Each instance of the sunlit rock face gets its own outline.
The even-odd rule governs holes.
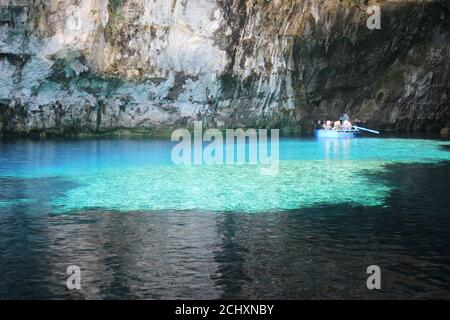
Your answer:
[[[418,1],[254,0],[0,0],[0,131],[4,133],[83,133],[112,132],[123,129],[147,132],[169,131],[175,128],[190,126],[194,120],[201,119],[208,127],[278,127],[288,132],[308,131],[314,119],[336,117],[343,110],[377,128],[406,131],[437,130],[450,120],[449,86],[450,26],[449,4],[441,1]],[[382,30],[369,30],[366,25],[367,6],[377,3],[381,8]]]

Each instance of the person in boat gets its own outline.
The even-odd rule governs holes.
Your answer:
[[[336,120],[338,121],[335,121],[333,126],[333,130],[341,130],[341,124],[340,120]]]
[[[344,130],[352,130],[352,124],[349,120],[345,120],[342,125],[341,129]]]
[[[316,130],[318,130],[322,129],[323,125],[321,120],[317,120],[315,127]]]
[[[338,119],[342,122],[351,120],[350,119],[350,118],[348,114],[344,111],[343,113],[342,111],[340,118]]]
[[[332,125],[330,124],[332,124],[330,120],[328,120],[323,124],[322,128],[326,130],[330,130],[332,129]]]

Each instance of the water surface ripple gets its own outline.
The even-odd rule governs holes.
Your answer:
[[[203,298],[311,299],[318,298],[450,298],[450,230],[448,186],[450,181],[450,152],[443,141],[412,139],[364,139],[328,142],[303,139],[284,139],[281,144],[281,164],[279,177],[258,176],[252,166],[178,167],[170,163],[170,142],[142,140],[28,141],[1,142],[0,148],[0,298],[134,299]],[[382,267],[382,291],[369,291],[366,287],[366,267],[373,263]],[[82,269],[82,291],[69,291],[66,287],[66,267],[77,264]]]

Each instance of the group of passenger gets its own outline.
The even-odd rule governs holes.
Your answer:
[[[316,129],[335,130],[352,130],[353,125],[350,121],[350,118],[348,114],[344,112],[337,121],[325,120],[324,121],[318,120],[316,124]]]

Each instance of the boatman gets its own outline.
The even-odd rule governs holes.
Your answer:
[[[343,111],[339,119],[342,123],[345,121],[349,121],[350,119],[349,115],[344,111],[344,113]]]

